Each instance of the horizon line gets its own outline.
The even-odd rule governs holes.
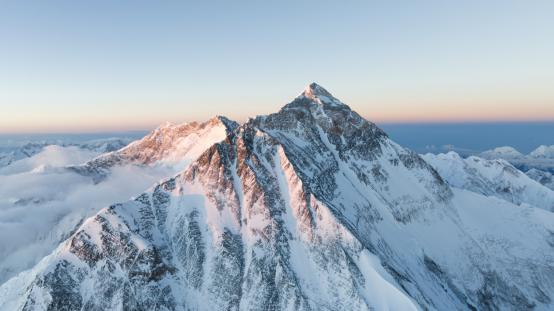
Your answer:
[[[554,124],[554,119],[549,120],[412,120],[398,121],[394,120],[380,121],[368,121],[379,126],[384,125],[464,125],[481,124],[494,125],[511,124],[515,125],[522,124]],[[0,135],[53,135],[62,134],[64,135],[73,134],[77,135],[82,134],[104,134],[149,132],[170,121],[165,121],[157,124],[157,125],[150,127],[147,126],[139,128],[118,128],[71,130],[72,129],[62,130],[33,130],[11,131],[12,130],[4,131],[0,130]],[[178,124],[192,123],[196,121],[184,121],[179,123],[171,123]],[[242,122],[233,120],[242,125],[247,121]]]

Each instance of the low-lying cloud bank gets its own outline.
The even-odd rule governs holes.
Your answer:
[[[98,153],[73,147],[48,146],[41,152],[32,157],[15,162],[8,166],[0,169],[0,238],[0,284],[20,272],[33,266],[42,258],[47,255],[78,226],[83,219],[95,213],[100,209],[116,202],[124,201],[140,193],[157,181],[175,173],[173,168],[160,166],[154,167],[125,166],[113,168],[109,178],[95,185],[90,178],[79,175],[64,168],[65,166],[82,163],[95,157]]]

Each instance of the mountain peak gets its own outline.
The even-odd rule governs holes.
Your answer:
[[[321,95],[329,97],[333,97],[326,89],[314,82],[312,82],[312,83],[305,87],[305,89],[302,94],[303,95],[307,97],[312,97],[321,96]]]
[[[529,155],[532,157],[537,158],[554,158],[554,145],[549,146],[545,145],[541,145],[530,153]]]
[[[226,117],[221,115],[217,115],[206,122],[208,124],[220,124],[224,125],[227,129],[227,132],[231,132],[236,129],[239,125],[238,123],[234,121],[229,119]]]
[[[309,99],[320,104],[329,104],[335,106],[340,106],[345,105],[341,101],[336,98],[329,92],[326,89],[314,82],[306,87],[299,97],[304,97]]]

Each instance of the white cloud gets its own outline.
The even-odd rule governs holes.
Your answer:
[[[46,166],[58,167],[81,164],[99,154],[97,152],[84,149],[75,146],[64,147],[56,145],[50,145],[45,147],[41,152],[29,158],[25,158],[15,162],[6,167],[0,168],[0,175],[9,175],[26,172],[36,169],[40,169]]]
[[[128,166],[115,168],[106,180],[96,185],[90,179],[62,168],[66,165],[84,162],[97,154],[74,147],[57,147],[50,146],[40,153],[30,158],[18,161],[0,171],[0,285],[15,274],[31,267],[56,247],[79,223],[82,219],[95,213],[100,209],[116,202],[124,201],[140,193],[157,181],[175,173],[174,169],[163,167],[146,167]]]

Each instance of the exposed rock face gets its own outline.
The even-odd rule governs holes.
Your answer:
[[[311,84],[305,92],[277,113],[252,119],[204,152],[183,172],[158,184],[132,201],[110,206],[88,220],[52,254],[34,268],[0,287],[0,309],[13,310],[385,310],[437,309],[442,310],[549,309],[554,295],[554,270],[552,266],[554,239],[554,216],[543,210],[530,207],[523,208],[504,201],[449,187],[432,167],[416,154],[394,143],[376,126],[362,118],[318,85]]]

